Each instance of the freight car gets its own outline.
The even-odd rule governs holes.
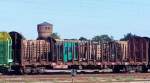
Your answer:
[[[21,60],[21,41],[26,39],[25,38],[21,33],[19,33],[14,31],[10,31],[12,32],[9,32],[9,34],[12,40],[12,48],[11,46],[12,50],[12,55],[11,55],[13,60],[12,67],[11,65],[11,70],[15,70],[16,72],[20,72],[20,70],[21,66],[20,68]]]
[[[150,55],[149,57],[149,40],[148,42],[145,38],[137,36],[133,36],[135,37],[130,38],[128,42],[128,53],[129,51],[128,56],[128,61],[127,61],[130,66],[127,67],[127,70],[132,70],[132,69],[136,70],[135,69],[139,71],[146,72],[148,71],[149,59]]]
[[[12,47],[12,42],[11,38],[7,32],[0,32],[0,71],[3,72],[5,71],[3,70],[8,70],[12,67],[11,66],[13,60],[11,54],[12,56],[12,50],[11,45]]]
[[[49,37],[36,40],[26,40],[20,33],[16,32],[10,32],[9,34],[5,32],[1,32],[0,35],[0,66],[1,70],[12,70],[16,72],[17,73],[28,73],[26,74],[33,73],[43,73],[45,69],[104,69],[109,68],[113,70],[113,72],[118,72],[123,71],[128,72],[132,70],[143,72],[147,72],[150,67],[150,39],[146,37],[142,37],[136,36],[132,37],[127,41],[118,41],[104,42],[84,41],[66,40],[62,41],[58,41],[56,42],[53,38]]]
[[[20,63],[21,69],[22,69],[24,73],[30,73],[43,72],[43,69],[46,67],[50,67],[50,63],[52,58],[53,58],[53,54],[52,56],[51,53],[50,45],[47,41],[41,40],[22,40],[21,55],[21,65]]]
[[[116,42],[99,42],[83,41],[85,42],[77,41],[61,41],[63,42],[56,43],[55,53],[56,55],[56,61],[52,63],[52,67],[54,68],[58,68],[75,69],[99,69],[112,68],[112,66],[117,65],[121,65],[123,60],[122,59],[122,55],[118,53],[120,53],[120,45]]]
[[[122,41],[116,42],[118,41],[108,42],[93,42],[89,41],[83,42],[78,42],[78,45],[74,48],[77,52],[76,54],[77,59],[76,60],[72,59],[72,60],[65,63],[68,68],[85,69],[103,69],[110,68],[114,71],[112,72],[118,72],[122,71],[129,72],[133,70],[143,72],[147,72],[149,67],[149,40],[146,39],[142,37],[135,36],[126,41]],[[73,55],[75,55],[73,51],[72,56],[72,57],[76,57]],[[63,54],[62,56],[64,56]]]
[[[79,61],[82,68],[80,69],[102,69],[109,68],[111,65],[116,64],[116,65],[120,63],[117,63],[116,61],[120,62],[117,60],[119,60],[119,56],[117,54],[119,53],[118,44],[115,42],[94,42],[88,41],[90,42],[81,42],[79,46],[79,52],[80,58],[79,56],[80,61]]]
[[[77,51],[75,49],[75,45],[76,47],[77,43],[71,42],[59,42],[59,45],[58,43],[53,47],[51,43],[49,41],[45,40],[22,40],[21,49],[21,63],[20,65],[22,73],[28,73],[26,74],[33,73],[43,73],[45,69],[65,69],[66,67],[66,70],[68,65],[69,67],[69,62],[72,61],[77,60],[77,56],[76,56]],[[74,58],[73,56],[74,54]]]

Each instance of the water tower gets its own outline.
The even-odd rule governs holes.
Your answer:
[[[53,31],[53,25],[47,22],[43,22],[43,23],[37,25],[38,37],[38,39],[44,39],[50,37]]]

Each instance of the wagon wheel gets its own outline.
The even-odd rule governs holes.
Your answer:
[[[129,73],[133,70],[131,66],[125,66],[125,72]]]
[[[113,69],[113,73],[119,73],[120,71],[120,70],[119,66],[114,66]]]
[[[32,74],[38,74],[38,72],[37,68],[32,68],[31,71]]]
[[[4,69],[6,68],[0,70],[2,71],[0,73],[4,74],[5,75],[9,75],[10,73],[9,69]]]
[[[146,65],[143,65],[142,68],[142,73],[144,73],[148,72],[148,69]]]
[[[24,69],[22,68],[20,68],[18,72],[19,72],[19,74],[23,75],[24,73]]]
[[[30,67],[24,68],[24,72],[23,70],[24,74],[31,74],[32,71]]]
[[[37,71],[39,74],[44,74],[45,73],[45,69],[43,68],[38,68]]]
[[[142,66],[141,65],[139,66],[136,67],[136,72],[142,72]]]

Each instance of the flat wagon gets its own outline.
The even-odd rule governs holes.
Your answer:
[[[50,43],[44,40],[22,40],[21,45],[21,61],[20,66],[22,69],[24,73],[30,73],[41,72],[39,73],[43,72],[44,69],[48,67],[50,67],[50,63],[52,60],[53,54],[52,56],[51,51],[50,47],[51,47]]]
[[[114,42],[100,42],[82,41],[83,42],[79,41],[77,42],[71,41],[65,41],[57,43],[56,44],[56,62],[53,63],[53,66],[58,68],[62,68],[65,67],[69,69],[71,68],[82,69],[103,69],[109,67],[111,67],[113,65],[121,65],[122,59],[123,59],[121,54],[119,54],[120,52],[120,45],[118,43]]]
[[[131,38],[130,38],[128,42],[128,53],[129,51],[128,56],[128,62],[130,66],[130,70],[132,68],[136,68],[138,71],[140,68],[140,71],[145,72],[149,71],[148,70],[148,68],[149,56],[150,58],[149,53],[149,40],[148,42],[145,38],[136,36]]]

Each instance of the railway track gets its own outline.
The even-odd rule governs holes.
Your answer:
[[[87,73],[83,73],[85,74],[79,73],[74,77],[78,77],[76,78],[81,77],[129,77],[127,76],[138,78],[150,78],[150,73],[98,73],[100,74],[90,73],[91,74]],[[46,73],[48,74],[38,75],[39,74],[35,75],[2,75],[1,73],[0,78],[12,78],[23,77],[28,78],[32,77],[33,78],[38,78],[36,77],[41,78],[41,77],[44,78],[48,78],[46,77],[50,78],[48,77],[53,78],[60,77],[67,78],[71,77],[71,75],[67,73],[53,74],[55,73],[50,74],[52,73]]]
[[[139,82],[143,83],[144,82],[149,83],[150,81],[150,73],[102,73],[98,74],[78,74],[74,77],[70,77],[72,76],[69,74],[61,74],[53,75],[55,74],[51,75],[0,75],[0,82],[6,82],[11,83],[11,82],[15,83],[26,82],[24,83],[29,82],[29,83],[32,82],[41,82],[58,83],[71,83],[73,79],[75,83],[99,83],[103,82],[107,83],[114,82],[114,83],[119,82],[117,83],[122,82],[128,82],[135,83],[133,82],[137,83],[135,82],[141,83]]]

